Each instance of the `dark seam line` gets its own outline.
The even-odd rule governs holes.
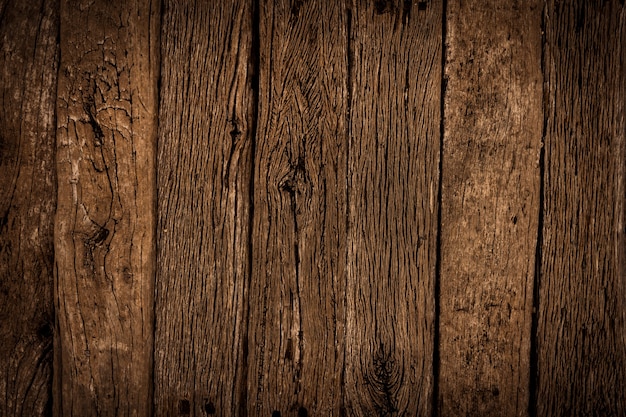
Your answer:
[[[160,11],[158,32],[159,40],[159,59],[157,79],[157,104],[156,115],[155,119],[156,123],[156,134],[154,158],[154,165],[155,173],[153,186],[155,191],[154,196],[153,207],[155,219],[153,227],[154,244],[153,248],[154,252],[153,267],[153,284],[152,339],[152,357],[150,358],[152,366],[152,373],[151,378],[152,384],[150,393],[152,400],[150,404],[152,408],[151,413],[155,411],[157,406],[156,402],[157,398],[155,394],[156,388],[156,367],[157,313],[158,309],[157,300],[157,280],[159,276],[158,260],[160,247],[159,230],[160,219],[159,216],[159,178],[159,155],[161,131],[160,118],[161,120],[162,86],[162,68],[163,64],[164,48],[162,32],[164,22],[165,8],[165,2],[168,0],[160,0]]]
[[[256,0],[253,5],[251,20],[251,29],[250,72],[250,86],[252,93],[250,132],[249,190],[248,236],[247,249],[248,267],[246,281],[244,285],[244,310],[241,315],[245,318],[242,327],[242,365],[242,374],[240,382],[239,403],[239,417],[248,417],[248,394],[247,386],[249,371],[249,356],[248,337],[250,317],[250,292],[254,263],[254,206],[256,145],[258,138],[259,94],[260,60],[260,1]]]
[[[441,275],[441,263],[442,253],[441,249],[442,219],[442,194],[443,164],[445,120],[444,114],[445,106],[445,99],[447,84],[445,73],[445,69],[447,54],[446,42],[447,20],[447,1],[443,0],[442,3],[441,62],[441,78],[440,107],[440,123],[438,181],[437,210],[437,230],[435,271],[434,294],[434,315],[433,358],[433,377],[432,410],[432,417],[439,417],[439,389],[440,367],[440,301],[441,293],[440,289]]]
[[[530,357],[529,396],[528,413],[530,417],[537,417],[538,408],[537,391],[537,387],[539,375],[538,362],[538,321],[540,297],[540,290],[542,259],[545,189],[545,144],[547,132],[548,108],[546,82],[546,19],[547,5],[544,3],[541,22],[541,68],[543,81],[542,84],[542,102],[543,118],[542,135],[540,147],[539,167],[540,185],[536,251],[535,252],[535,270],[533,281],[532,317],[531,326]]]

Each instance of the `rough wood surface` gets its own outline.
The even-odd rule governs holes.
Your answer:
[[[6,0],[0,2],[0,416],[44,416],[50,412],[52,377],[53,303],[53,219],[56,201],[56,181],[54,164],[56,83],[58,64],[58,11],[56,2],[46,0],[27,2]]]
[[[539,160],[542,130],[541,27],[541,5],[539,1],[509,2],[474,0],[448,3],[447,19],[445,76],[447,81],[444,103],[444,139],[442,159],[441,273],[440,278],[440,374],[438,404],[440,416],[522,416],[528,414],[531,326],[539,205],[540,177]]]
[[[251,46],[252,11],[248,0],[183,2],[167,0],[164,5],[162,41],[161,97],[158,160],[158,239],[155,354],[155,416],[189,415],[194,416],[215,415],[236,416],[245,381],[246,315],[245,293],[249,277],[249,244],[251,161],[251,146],[254,133]]]
[[[158,68],[158,2],[148,0],[131,2],[120,0],[102,2],[61,0],[61,64],[59,74],[57,114],[58,207],[55,228],[56,267],[55,272],[55,298],[59,335],[55,342],[55,416],[151,416],[154,254],[156,109]]]
[[[626,9],[623,1],[590,2],[579,0],[566,2],[548,1],[545,12],[545,37],[544,70],[546,85],[545,105],[546,111],[543,242],[542,246],[537,344],[538,351],[537,416],[626,416],[626,290],[624,206],[626,202],[625,176],[626,154],[626,89]]]
[[[347,28],[345,7],[342,3],[319,0],[301,2],[265,0],[261,2],[259,17],[260,51],[259,116],[255,163],[254,195],[253,263],[250,296],[248,411],[251,416],[274,416],[339,415],[341,406],[345,315],[344,302],[346,259],[347,55]]]
[[[539,0],[504,2],[493,0],[241,0],[213,1],[143,0],[0,0],[0,416],[288,416],[625,416],[626,408],[626,6],[623,1]]]
[[[432,408],[435,293],[435,274],[438,210],[442,36],[442,2],[356,1],[351,12],[350,55],[350,107],[348,182],[348,263],[346,294],[346,346],[345,405],[349,416],[429,416]]]

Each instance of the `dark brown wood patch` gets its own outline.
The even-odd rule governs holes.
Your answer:
[[[625,192],[626,142],[626,9],[621,1],[601,2],[547,2],[545,13],[544,75],[546,83],[544,102],[546,115],[544,193],[537,343],[538,357],[537,416],[595,415],[608,416],[626,416],[626,265]]]
[[[249,337],[250,367],[248,373],[248,415],[270,416],[274,412],[284,416],[338,415],[342,399],[342,378],[345,337],[346,236],[347,80],[347,15],[342,2],[312,1],[296,2],[260,1],[259,26],[260,50],[258,124],[254,178],[254,227],[252,235],[253,261],[250,294]]]
[[[53,308],[53,224],[56,199],[55,150],[55,96],[59,54],[56,40],[59,22],[59,16],[56,1],[0,1],[0,416],[49,416],[51,402],[54,315]]]
[[[368,2],[356,1],[351,12],[350,51],[350,115],[348,161],[348,252],[346,296],[345,383],[345,404],[348,416],[430,415],[433,390],[433,355],[435,328],[435,275],[438,211],[442,42],[442,1],[431,1],[424,7],[401,1]]]
[[[252,10],[250,1],[212,1],[184,2],[164,0],[162,23],[162,48],[157,192],[158,196],[155,356],[155,416],[203,416],[210,411],[218,415],[237,416],[240,395],[247,395],[239,389],[245,381],[246,290],[249,278],[249,243],[251,163],[252,138],[254,134],[251,53]]]

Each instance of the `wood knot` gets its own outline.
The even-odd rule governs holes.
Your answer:
[[[398,411],[397,404],[397,397],[399,390],[403,383],[403,371],[402,366],[398,366],[393,355],[392,349],[380,342],[378,349],[374,353],[371,360],[370,367],[364,374],[364,378],[375,413],[380,416],[389,416],[393,415]]]
[[[97,230],[86,238],[85,242],[90,248],[94,248],[103,244],[106,240],[110,233],[108,229],[103,227],[98,226]]]
[[[189,415],[191,412],[191,408],[190,401],[186,399],[180,399],[178,403],[178,411],[179,415]]]
[[[7,227],[8,223],[8,212],[9,211],[5,212],[3,216],[0,216],[0,232],[4,232]]]
[[[296,0],[293,4],[291,8],[291,15],[295,18],[297,18],[299,16],[299,12],[303,2],[302,0]]]
[[[388,0],[376,0],[374,3],[374,7],[376,14],[382,15],[383,14],[392,12],[394,8],[393,3],[392,1]]]
[[[235,142],[241,137],[242,133],[242,132],[239,126],[240,124],[239,120],[235,118],[231,119],[228,119],[228,121],[232,126],[232,128],[230,132],[229,131],[232,141]]]
[[[406,24],[410,17],[410,15],[412,4],[412,0],[404,0],[403,2],[402,21],[403,24]]]
[[[304,158],[298,157],[297,161],[291,165],[290,171],[279,181],[279,189],[289,194],[293,197],[298,196],[308,196],[311,192],[310,180],[306,171]]]
[[[293,361],[294,356],[293,353],[293,340],[290,338],[288,338],[287,341],[285,353],[285,359],[290,360],[288,361]]]
[[[122,269],[122,276],[125,283],[130,284],[133,282],[133,274],[132,269],[128,266],[124,266]]]
[[[204,406],[204,410],[207,415],[215,415],[216,413],[216,409],[214,404],[210,401],[206,401]]]
[[[47,340],[51,338],[52,338],[54,332],[53,329],[52,325],[48,322],[46,321],[41,324],[37,330],[37,336],[42,340]]]
[[[104,139],[104,133],[101,126],[96,117],[97,111],[95,102],[96,86],[94,82],[90,82],[91,86],[87,90],[88,92],[83,92],[83,109],[87,117],[87,123],[91,126],[94,136],[94,146],[99,147],[103,145]]]

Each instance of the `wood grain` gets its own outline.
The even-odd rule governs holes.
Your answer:
[[[440,286],[440,374],[438,403],[440,416],[523,416],[528,414],[532,309],[539,208],[540,184],[539,160],[543,120],[541,101],[541,5],[539,1],[507,2],[475,0],[449,3],[447,13],[444,119],[444,139],[442,161],[441,265]]]
[[[348,416],[430,416],[434,380],[433,365],[435,294],[435,273],[437,238],[440,138],[441,67],[442,59],[442,2],[355,1],[351,13],[350,81],[351,101],[348,173],[348,264],[346,294],[346,338],[345,405]]]
[[[56,201],[56,179],[54,163],[55,129],[55,95],[59,57],[57,39],[59,16],[56,2],[47,0],[27,2],[0,0],[0,416],[42,416],[50,413],[52,379],[53,309],[53,220]]]
[[[59,335],[55,342],[55,416],[151,416],[151,391],[153,322],[155,159],[158,62],[158,2],[147,0],[128,3],[124,1],[93,2],[65,0],[61,2],[61,65],[59,75],[57,110],[58,207],[55,228],[55,298]]]
[[[248,414],[252,416],[337,416],[341,407],[343,361],[345,337],[346,206],[347,104],[347,27],[345,8],[342,3],[317,0],[295,2],[267,0],[261,2],[259,17],[260,51],[259,119],[255,161],[254,194],[253,264],[250,295],[250,365],[248,383]]]
[[[579,1],[563,2],[547,1],[545,13],[544,75],[547,83],[545,99],[546,113],[543,242],[542,247],[537,344],[538,354],[537,416],[624,416],[626,412],[626,290],[624,207],[626,203],[625,175],[626,157],[626,92],[625,87],[626,9],[622,1],[591,2]]]
[[[252,12],[249,0],[222,2],[205,1],[195,2],[165,1],[162,22],[162,52],[160,124],[158,159],[158,244],[155,353],[155,415],[162,416],[217,414],[227,416],[238,415],[240,405],[245,406],[245,393],[239,390],[245,385],[246,355],[246,291],[249,279],[249,241],[252,140],[254,131],[251,46]]]

